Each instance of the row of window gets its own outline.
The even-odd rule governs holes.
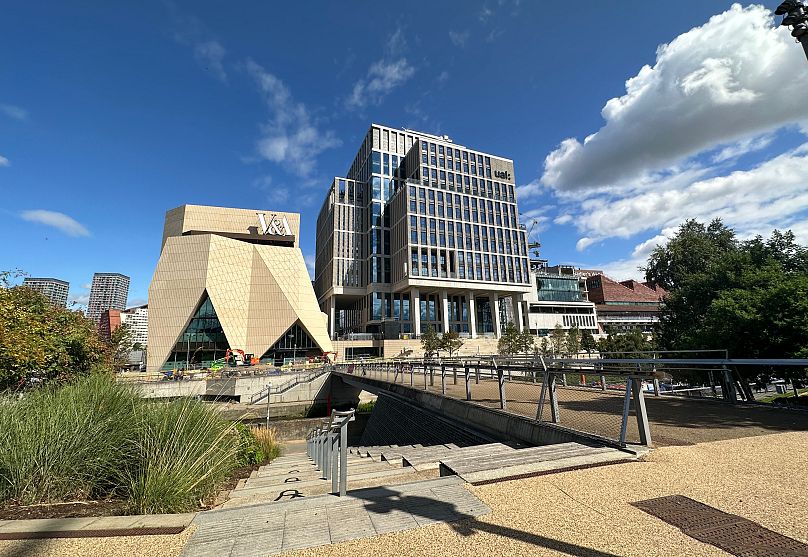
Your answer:
[[[409,273],[411,277],[426,277],[484,281],[520,283],[526,282],[528,278],[527,260],[523,258],[502,255],[484,254],[476,252],[470,252],[434,249],[428,249],[413,247],[411,252]]]
[[[515,229],[518,223],[516,206],[505,203],[496,202],[489,200],[479,200],[474,197],[447,194],[445,204],[442,195],[438,196],[437,202],[432,198],[428,201],[422,197],[417,199],[412,195],[408,196],[409,213],[450,218],[458,221],[462,220],[468,222],[510,227]],[[429,193],[435,193],[434,189],[429,189]],[[444,192],[436,192],[440,195]]]
[[[465,249],[513,255],[527,255],[527,249],[524,239],[524,235],[519,231],[444,220],[411,215],[409,221],[410,243],[423,245]]]
[[[411,178],[424,184],[469,194],[515,202],[515,191],[513,185],[489,180],[479,179],[466,175],[456,174],[433,168],[423,167],[412,175]]]
[[[461,159],[465,162],[469,162],[487,166],[491,165],[490,157],[477,154],[436,143],[420,140],[421,149],[422,155],[427,153],[434,155],[452,157],[459,160]]]

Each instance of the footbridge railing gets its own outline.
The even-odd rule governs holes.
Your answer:
[[[349,422],[355,420],[355,409],[347,411],[338,411],[334,410],[329,418],[324,420],[320,426],[311,430],[307,437],[307,454],[314,462],[318,470],[322,471],[324,480],[332,479],[332,494],[343,496],[347,493],[347,427]]]
[[[317,378],[330,371],[330,367],[321,367],[306,373],[298,373],[288,376],[288,380],[280,384],[280,379],[283,379],[283,375],[279,376],[274,382],[267,385],[253,395],[250,400],[250,404],[255,404],[263,400],[273,394],[280,394],[289,390],[300,384],[312,381]]]
[[[651,446],[652,441],[645,398],[709,397],[736,403],[741,392],[737,371],[738,366],[808,366],[808,360],[759,360],[634,357],[602,357],[555,358],[538,355],[524,356],[491,356],[430,359],[395,359],[334,365],[333,371],[376,379],[467,401],[525,416],[538,422],[591,435],[622,446],[633,443]],[[635,419],[637,428],[630,426]]]

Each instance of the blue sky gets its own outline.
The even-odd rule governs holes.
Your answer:
[[[332,177],[344,174],[371,121],[449,135],[458,143],[514,159],[523,222],[537,221],[545,258],[605,269],[617,278],[632,277],[652,247],[668,238],[683,219],[722,217],[744,237],[790,227],[807,243],[808,177],[808,63],[785,29],[775,29],[767,8],[701,0],[656,5],[637,1],[569,3],[490,1],[425,3],[388,8],[377,2],[286,3],[246,2],[225,8],[220,2],[65,3],[11,1],[0,18],[0,215],[0,269],[19,268],[34,276],[53,276],[71,281],[71,299],[83,301],[93,271],[120,272],[131,276],[130,305],[143,302],[158,257],[164,212],[184,202],[302,212],[302,250],[313,262],[315,218]]]

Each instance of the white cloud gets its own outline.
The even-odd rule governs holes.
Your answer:
[[[346,102],[347,108],[356,109],[362,108],[370,104],[380,104],[384,97],[397,87],[401,85],[414,75],[415,70],[409,63],[405,57],[394,60],[380,60],[371,65],[366,77],[359,79],[354,85],[352,92]]]
[[[304,260],[306,264],[310,276],[313,280],[315,273],[315,255],[311,254],[304,255]]]
[[[304,104],[293,99],[287,86],[278,78],[253,61],[248,59],[247,68],[265,96],[270,115],[268,122],[262,126],[262,136],[258,142],[257,149],[262,158],[286,166],[302,177],[310,176],[314,170],[316,158],[321,152],[342,144],[331,130],[320,130]]]
[[[0,104],[0,111],[10,118],[22,121],[27,119],[28,115],[28,111],[20,107],[14,105],[6,104]]]
[[[400,27],[390,38],[385,47],[385,53],[382,58],[371,65],[366,75],[357,81],[345,103],[348,109],[361,109],[368,105],[378,105],[388,94],[411,78],[415,74],[415,69],[403,54],[406,49],[406,39],[403,31]]]
[[[21,212],[21,218],[27,221],[41,224],[55,228],[70,236],[76,237],[83,236],[90,236],[89,230],[83,225],[66,214],[60,212],[38,209],[40,210],[30,210]]]
[[[533,198],[537,197],[545,191],[546,189],[541,183],[539,179],[535,179],[527,184],[521,185],[517,185],[516,192],[517,199],[521,202]]]
[[[758,137],[748,138],[727,146],[718,151],[710,160],[714,163],[720,163],[734,160],[741,156],[745,155],[752,152],[764,149],[770,145],[774,138],[774,135],[764,135]]]
[[[208,41],[199,42],[194,45],[194,54],[198,63],[208,70],[218,79],[223,82],[227,82],[227,75],[224,68],[223,61],[226,51],[224,47],[216,40],[206,40]]]
[[[10,163],[9,159],[1,155],[0,156],[0,167],[6,167],[10,166],[11,163]]]
[[[598,240],[613,237],[627,238],[644,231],[674,228],[688,217],[704,221],[719,217],[728,225],[734,227],[742,235],[753,229],[771,229],[775,227],[787,227],[808,209],[808,142],[800,147],[764,162],[750,169],[734,171],[726,175],[698,180],[684,187],[672,187],[654,188],[625,197],[589,199],[581,204],[581,213],[575,216],[579,228],[587,237],[582,249]]]
[[[716,155],[718,161],[734,156],[730,146],[747,143],[747,149],[760,144],[759,136],[769,134],[782,127],[808,121],[808,105],[805,101],[805,92],[808,88],[808,72],[793,70],[805,66],[804,53],[794,43],[786,29],[775,27],[770,11],[761,6],[742,7],[736,3],[727,11],[713,17],[705,24],[680,35],[669,44],[660,46],[654,66],[645,66],[626,83],[626,95],[608,101],[601,112],[606,124],[582,142],[574,138],[565,139],[557,149],[546,157],[543,182],[561,191],[609,187],[625,187],[655,174],[664,173],[697,155],[725,146],[731,150]]]
[[[466,44],[470,36],[470,31],[467,30],[463,31],[454,31],[450,30],[448,34],[451,42],[458,47],[464,47]]]
[[[558,225],[563,225],[571,223],[574,219],[572,215],[571,215],[567,213],[557,216],[553,221],[554,223]]]

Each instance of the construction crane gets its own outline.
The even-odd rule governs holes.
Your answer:
[[[535,271],[546,266],[547,261],[540,258],[540,250],[541,244],[539,236],[539,220],[534,218],[531,223],[530,227],[527,232],[527,245],[530,255],[530,268]]]

